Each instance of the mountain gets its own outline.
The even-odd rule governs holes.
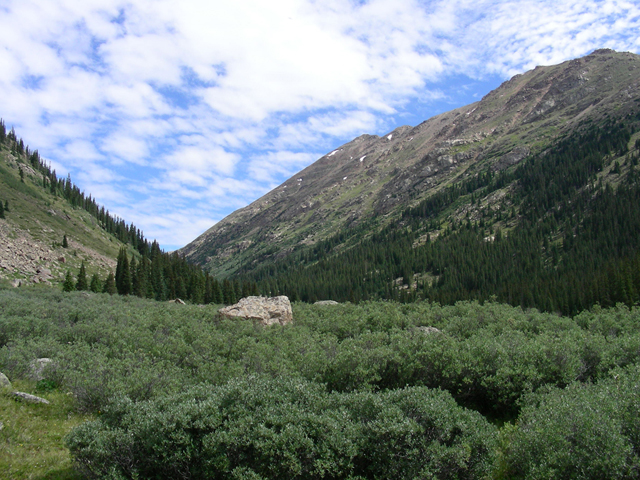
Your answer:
[[[37,150],[32,152],[22,139],[17,138],[14,131],[6,132],[5,124],[0,121],[0,196],[4,218],[0,219],[0,279],[15,285],[39,283],[48,284],[62,282],[68,270],[76,274],[84,261],[89,277],[94,273],[103,278],[116,267],[115,259],[120,248],[124,245],[116,236],[105,229],[102,222],[82,206],[96,206],[90,195],[86,198],[68,179],[58,179],[54,173],[39,156]]]
[[[599,50],[585,57],[549,67],[540,67],[511,79],[476,103],[436,116],[415,127],[403,126],[383,136],[363,135],[324,156],[258,200],[226,217],[180,251],[188,259],[203,265],[222,276],[286,256],[296,249],[331,237],[345,228],[351,228],[374,218],[379,227],[395,222],[407,206],[414,206],[448,186],[487,170],[503,171],[549,148],[554,142],[590,122],[597,123],[611,117],[620,117],[637,110],[639,97],[640,57],[636,54]]]

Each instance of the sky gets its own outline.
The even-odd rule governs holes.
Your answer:
[[[0,0],[0,117],[62,176],[71,175],[72,181],[111,212],[140,228],[148,239],[156,239],[167,252],[185,245],[230,213],[251,203],[324,155],[363,133],[383,135],[402,125],[416,125],[434,115],[477,101],[510,77],[540,65],[552,65],[604,48],[640,53],[640,1],[608,0],[428,0],[232,0]]]

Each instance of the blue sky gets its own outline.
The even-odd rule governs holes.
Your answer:
[[[70,172],[73,181],[107,208],[142,229],[146,237],[158,240],[167,251],[183,246],[231,212],[252,202],[315,160],[362,133],[382,135],[401,125],[415,125],[434,115],[476,101],[509,77],[540,65],[552,65],[603,48],[640,53],[640,6],[637,1],[554,0],[520,1],[453,0],[437,1],[395,0],[350,1],[346,0],[239,0],[232,2],[211,0],[1,0],[0,9],[0,116],[63,176]]]

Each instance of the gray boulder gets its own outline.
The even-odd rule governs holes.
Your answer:
[[[12,395],[18,400],[24,401],[24,402],[37,404],[39,403],[46,404],[50,404],[49,400],[33,395],[21,392],[12,392]]]
[[[241,299],[237,304],[220,309],[219,313],[224,316],[231,318],[240,318],[258,320],[261,325],[269,326],[276,324],[284,325],[292,322],[293,318],[291,306],[289,299],[285,296],[272,297],[251,296]]]
[[[8,378],[4,374],[0,372],[0,389],[5,388],[7,388],[11,389],[12,387],[12,385]]]
[[[314,305],[339,305],[339,302],[338,302],[331,300],[322,300],[314,303]]]
[[[32,361],[30,366],[31,370],[30,378],[35,381],[39,381],[44,379],[43,373],[46,366],[50,364],[53,361],[49,358],[39,358]]]

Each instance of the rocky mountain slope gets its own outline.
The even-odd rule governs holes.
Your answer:
[[[546,149],[581,126],[600,123],[610,118],[621,118],[637,110],[640,100],[640,55],[599,49],[588,56],[557,65],[541,67],[514,77],[476,103],[436,116],[415,127],[403,126],[383,136],[363,135],[324,156],[252,204],[229,215],[180,251],[187,259],[206,266],[218,276],[225,276],[284,258],[292,252],[336,235],[341,231],[371,221],[380,229],[399,220],[403,211],[440,192],[446,187],[487,171],[498,172],[510,169]],[[500,202],[508,200],[507,191],[503,190],[484,202]]]
[[[0,143],[0,201],[9,207],[0,221],[0,280],[17,286],[21,284],[53,284],[63,281],[67,269],[76,274],[83,260],[89,274],[96,273],[102,278],[115,269],[118,250],[123,244],[103,229],[95,218],[82,208],[74,207],[64,197],[53,195],[49,190],[50,180],[34,169],[24,151],[18,152],[12,139],[5,139],[5,143]],[[67,247],[62,247],[65,235],[67,239]]]

